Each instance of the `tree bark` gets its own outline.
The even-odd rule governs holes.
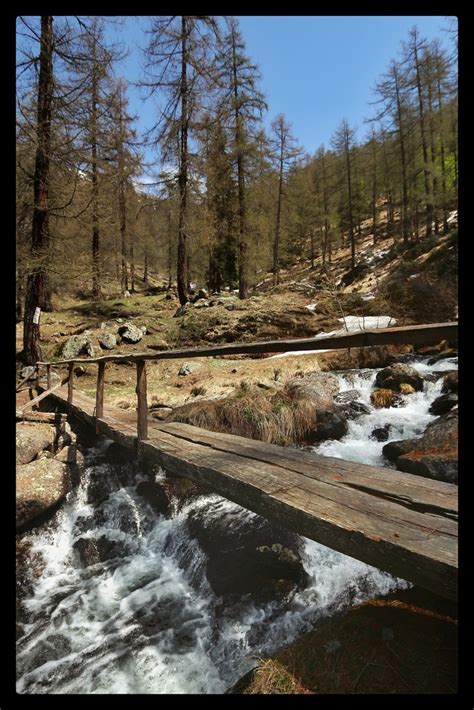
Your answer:
[[[281,138],[279,168],[279,184],[277,205],[276,224],[275,235],[273,249],[273,285],[277,285],[279,282],[279,248],[281,224],[281,211],[283,191],[283,135]]]
[[[422,150],[424,166],[424,182],[426,206],[426,237],[430,236],[432,232],[432,227],[434,215],[434,207],[433,203],[432,190],[427,142],[425,116],[419,63],[418,54],[417,38],[415,33],[413,40],[413,48],[416,76],[416,82],[418,97],[420,131],[421,135]]]
[[[186,226],[187,204],[188,160],[188,150],[187,146],[188,136],[188,109],[187,60],[188,38],[187,17],[182,16],[181,49],[181,78],[180,87],[181,109],[180,142],[180,170],[178,180],[180,201],[179,208],[178,231],[177,270],[177,285],[179,301],[182,306],[188,301],[187,290],[187,255],[186,251],[187,243]]]
[[[408,217],[408,189],[407,166],[405,138],[403,126],[401,100],[400,95],[400,89],[398,73],[395,66],[393,69],[393,74],[395,85],[397,112],[397,117],[399,132],[400,153],[402,173],[402,212],[401,216],[403,241],[407,243],[409,238]]]
[[[100,236],[99,223],[98,190],[97,121],[98,85],[97,65],[94,63],[92,75],[92,86],[91,137],[92,177],[92,189],[93,193],[92,202],[92,298],[97,301],[101,298],[100,279]],[[95,43],[93,49],[95,55]]]
[[[51,134],[52,89],[53,83],[52,30],[53,16],[41,16],[41,33],[40,64],[38,86],[37,124],[36,128],[37,142],[34,178],[34,194],[31,247],[32,267],[27,279],[24,314],[23,357],[25,364],[32,364],[41,359],[40,334],[39,318],[34,317],[37,308],[44,308],[47,276],[46,265],[49,243],[49,177]]]

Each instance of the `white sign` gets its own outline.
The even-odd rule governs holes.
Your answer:
[[[33,317],[33,324],[39,324],[41,309],[38,307],[36,307],[35,310]]]

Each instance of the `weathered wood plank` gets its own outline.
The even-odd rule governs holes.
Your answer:
[[[103,417],[104,393],[105,371],[106,364],[101,362],[98,366],[97,382],[96,391],[96,406],[95,410],[96,418],[99,419]],[[97,426],[96,422],[96,433],[98,433]]]
[[[332,457],[319,456],[315,453],[300,449],[282,447],[230,434],[210,432],[194,426],[176,422],[165,423],[155,422],[152,430],[167,431],[183,438],[224,451],[232,451],[251,458],[268,462],[319,480],[337,481],[347,486],[369,487],[372,492],[392,497],[403,504],[411,505],[415,508],[422,505],[439,509],[440,514],[445,513],[456,517],[458,509],[458,501],[457,488],[451,484],[430,479],[421,479],[410,474],[393,470],[388,474],[386,468],[366,465]],[[315,462],[318,458],[319,462],[315,468]]]
[[[67,380],[68,388],[68,403],[72,405],[73,399],[73,389],[74,365],[74,361],[71,361],[68,366],[68,382]]]
[[[148,433],[147,418],[147,390],[146,365],[144,361],[137,361],[137,384],[136,388],[137,398],[137,434],[140,441],[147,438]]]
[[[153,360],[187,358],[220,355],[229,355],[312,350],[349,348],[391,344],[426,344],[439,342],[443,340],[457,340],[458,328],[457,322],[436,324],[420,325],[358,331],[338,336],[284,340],[250,343],[241,343],[199,348],[180,349],[164,351],[152,354],[148,353],[120,355],[109,355],[96,358],[76,358],[74,362],[94,363],[105,362],[135,362]],[[70,364],[72,360],[58,360],[51,364]],[[49,364],[46,362],[38,362],[39,365]]]
[[[154,420],[148,426],[148,440],[138,441],[139,456],[160,465],[170,473],[191,478],[209,487],[225,497],[323,544],[452,599],[457,599],[457,522],[454,516],[457,509],[457,486],[414,476],[401,472],[320,456],[312,452],[280,447],[231,435],[217,434],[179,423],[159,423]],[[104,407],[104,418],[98,421],[99,432],[130,448],[137,446],[134,415],[112,407]],[[95,426],[94,400],[76,392],[75,402],[70,411]],[[65,389],[52,393],[52,397],[64,402],[68,396]]]
[[[49,363],[46,367],[47,373],[47,389],[50,389],[51,387],[51,366]]]

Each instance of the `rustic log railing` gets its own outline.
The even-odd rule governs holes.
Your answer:
[[[135,362],[137,369],[137,436],[139,441],[147,439],[147,400],[146,361],[213,356],[289,352],[338,349],[396,344],[425,344],[438,343],[443,340],[455,342],[458,336],[458,322],[448,322],[439,324],[417,325],[392,328],[371,329],[333,336],[260,342],[243,344],[233,344],[200,348],[168,350],[154,353],[144,353],[120,355],[108,355],[96,358],[78,358],[36,363],[38,381],[40,368],[45,366],[47,370],[47,390],[23,406],[22,411],[32,406],[66,383],[68,384],[68,403],[72,405],[74,388],[73,384],[74,364],[79,363],[98,364],[98,370],[96,390],[96,430],[98,420],[103,418],[105,373],[106,363],[118,363]],[[53,366],[68,365],[68,377],[51,388],[51,367]]]

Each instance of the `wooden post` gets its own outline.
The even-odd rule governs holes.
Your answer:
[[[97,384],[96,393],[96,433],[98,433],[98,419],[102,418],[103,416],[104,391],[105,371],[105,362],[100,362],[98,366]]]
[[[145,361],[137,361],[137,385],[136,389],[137,397],[137,433],[139,441],[147,438],[147,394],[146,371],[146,365]]]
[[[46,367],[47,371],[47,389],[49,390],[51,387],[51,366],[49,363]]]
[[[68,365],[68,403],[72,403],[73,399],[73,370],[74,364],[73,362]]]
[[[40,384],[40,366],[38,365],[36,365],[36,389],[39,390]]]

